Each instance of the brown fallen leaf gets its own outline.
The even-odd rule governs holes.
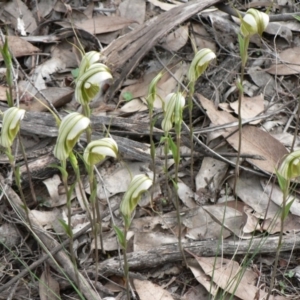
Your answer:
[[[1,85],[0,88],[0,101],[7,101],[6,92],[8,92],[9,89],[7,89],[9,88]]]
[[[78,28],[83,29],[88,32],[92,34],[99,34],[103,33],[112,32],[123,28],[131,24],[136,22],[136,21],[125,18],[124,18],[117,16],[104,16],[101,15],[97,16],[92,19],[88,19],[81,22],[76,22],[75,24]]]
[[[273,64],[270,68],[266,69],[265,71],[271,74],[282,75],[289,75],[296,74],[300,73],[299,57],[300,53],[300,47],[293,47],[295,48],[290,48],[283,51],[279,54],[279,57],[277,62]]]
[[[9,47],[12,53],[15,57],[19,57],[23,56],[32,55],[40,51],[40,49],[32,45],[32,44],[21,38],[16,36],[7,36],[8,42]],[[0,61],[4,60],[3,59],[2,55],[0,53]],[[2,41],[0,41],[0,45],[2,48],[3,44]]]
[[[54,106],[55,107],[60,107],[71,101],[74,91],[72,88],[66,87],[49,87],[49,88],[42,90],[43,94]],[[32,101],[20,103],[20,108],[22,108],[28,111],[48,111],[47,107],[49,106],[43,96],[38,93]],[[40,101],[36,100],[37,97]],[[40,103],[42,102],[43,104]]]
[[[164,38],[163,38],[162,42],[160,46],[168,50],[169,51],[177,51],[183,47],[187,42],[189,37],[189,30],[188,25],[182,25],[175,30],[171,32]]]
[[[240,299],[246,300],[253,299],[258,299],[257,297],[259,294],[259,299],[263,299],[268,294],[264,290],[257,288],[255,285],[258,274],[250,269],[244,269],[236,262],[232,260],[221,257],[195,257],[195,258],[203,270],[205,274],[211,277],[214,284],[211,286],[210,280],[205,286],[208,291],[212,290],[214,296],[217,292],[216,286],[221,288],[228,293],[238,297]],[[277,300],[285,299],[285,297],[279,296],[272,296],[268,299]],[[191,269],[195,275],[197,268],[193,267]],[[198,280],[198,276],[196,278],[201,284],[203,281]],[[197,273],[199,274],[199,269]]]
[[[143,281],[142,280],[134,279],[133,281],[135,289],[141,300],[150,300],[148,299],[155,300],[173,300],[173,298],[169,292],[158,285],[151,282],[147,280]]]
[[[242,127],[242,141],[241,154],[254,155],[258,155],[264,158],[264,160],[246,159],[249,162],[261,170],[270,173],[274,173],[276,168],[282,157],[288,153],[285,147],[277,140],[268,133],[256,127],[247,125]],[[208,116],[214,125],[224,125],[224,124],[238,121],[231,114],[225,111],[220,111],[214,106],[213,102],[205,98],[204,96],[197,94],[197,96],[203,106],[207,111]],[[239,136],[238,130],[230,136],[233,131],[237,130],[237,126],[220,130],[220,133],[235,150],[238,150]]]
[[[51,275],[49,268],[46,267],[46,270],[43,272],[39,281],[39,295],[41,300],[47,300],[58,299],[60,294],[60,289],[59,284]]]
[[[256,127],[252,126],[244,126],[242,129],[242,142],[241,153],[251,155],[258,155],[264,158],[264,160],[247,159],[248,163],[249,162],[261,170],[273,174],[280,161],[288,152],[284,146],[277,140],[268,133]],[[227,137],[227,142],[236,150],[238,150],[238,146],[239,138],[238,131],[228,138]]]
[[[251,118],[256,116],[263,112],[264,110],[264,100],[263,93],[259,95],[254,97],[244,97],[242,98],[241,107],[241,114],[243,119]],[[238,100],[234,102],[230,103],[230,107],[234,110],[237,115],[238,113]],[[260,123],[260,120],[257,120],[250,123],[251,124],[256,124]]]

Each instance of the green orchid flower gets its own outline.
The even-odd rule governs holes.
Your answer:
[[[180,113],[178,113],[178,110],[182,110],[185,104],[185,99],[182,93],[178,92],[176,93],[171,93],[167,96],[165,100],[164,109],[165,115],[161,125],[164,132],[168,132],[173,128],[173,124],[179,121],[177,118],[180,117]]]
[[[241,22],[240,30],[242,35],[245,37],[253,35],[257,33],[261,36],[262,36],[262,34],[265,30],[268,25],[269,21],[269,16],[265,13],[259,11],[255,9],[251,8],[246,13]]]
[[[212,60],[216,58],[216,57],[215,53],[211,50],[207,48],[204,48],[197,52],[193,59],[188,72],[188,80],[191,82],[195,82],[205,71]]]
[[[74,112],[64,117],[59,127],[58,138],[54,150],[54,154],[59,160],[64,161],[69,157],[70,153],[78,140],[79,137],[84,130],[86,130],[90,123],[89,119],[81,114]]]
[[[89,52],[84,56],[79,68],[79,73],[77,79],[76,78],[75,98],[80,104],[85,105],[89,103],[97,94],[100,90],[101,84],[107,80],[112,78],[109,68],[105,65],[97,62],[100,57],[100,53],[93,51]]]
[[[120,211],[126,220],[129,222],[131,215],[135,209],[141,197],[141,194],[146,191],[150,188],[153,182],[148,176],[143,174],[139,174],[139,175],[134,176],[130,183],[128,188],[121,202],[120,207]]]
[[[110,156],[116,158],[118,153],[118,146],[116,142],[111,138],[104,138],[102,139],[90,142],[86,148],[83,155],[85,162],[89,165],[95,165],[95,164],[100,162],[105,159],[106,156]]]
[[[300,177],[300,150],[297,150],[289,154],[285,157],[278,170],[278,175],[279,173],[281,177],[287,180],[296,179],[294,178]]]
[[[20,127],[20,122],[24,117],[26,110],[15,107],[11,107],[4,112],[3,117],[1,134],[0,139],[0,143],[3,147],[7,148],[11,147],[16,136],[19,131]]]
[[[78,76],[79,77],[83,75],[89,67],[95,63],[99,62],[101,56],[100,52],[95,51],[91,51],[87,53],[83,56],[83,57],[79,67]]]

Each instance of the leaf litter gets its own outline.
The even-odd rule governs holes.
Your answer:
[[[223,239],[242,239],[262,238],[265,234],[274,235],[280,230],[279,210],[282,204],[282,195],[277,184],[267,181],[293,144],[295,128],[299,126],[292,114],[298,94],[299,23],[289,21],[284,23],[269,23],[263,45],[259,39],[250,40],[255,51],[251,54],[254,63],[249,62],[246,95],[242,100],[242,119],[248,123],[242,128],[242,164],[256,172],[261,172],[259,176],[244,171],[240,173],[235,193],[232,175],[233,169],[229,164],[195,148],[195,191],[192,187],[188,168],[182,168],[177,190],[172,189],[172,198],[177,191],[181,203],[184,242],[203,241]],[[21,106],[32,113],[46,110],[36,98],[68,111],[73,111],[77,109],[73,96],[73,79],[71,71],[77,68],[80,57],[76,48],[79,39],[85,49],[100,49],[100,43],[109,44],[120,36],[148,26],[146,22],[179,7],[189,5],[179,1],[168,2],[153,0],[135,2],[126,0],[116,4],[96,2],[83,8],[77,0],[73,7],[58,1],[40,1],[39,5],[31,7],[26,1],[18,1],[17,11],[9,2],[1,3],[1,21],[10,27],[8,42],[13,55],[26,70],[27,77],[23,75],[18,78],[19,93],[23,95]],[[149,123],[147,101],[148,85],[160,70],[164,75],[158,85],[158,96],[154,103],[156,118],[160,121],[163,101],[167,94],[177,91],[181,84],[186,84],[185,77],[194,49],[209,48],[220,53],[217,63],[209,69],[207,77],[201,80],[197,89],[197,103],[205,110],[205,114],[198,109],[194,114],[194,125],[201,128],[201,138],[211,149],[235,162],[238,145],[237,121],[238,109],[235,80],[227,82],[226,93],[219,95],[219,99],[203,87],[213,85],[216,91],[220,85],[215,78],[216,73],[225,71],[218,66],[223,58],[226,63],[226,56],[237,56],[237,38],[238,26],[231,16],[214,8],[202,11],[197,17],[201,22],[190,18],[156,40],[155,48],[160,60],[151,51],[144,54],[138,66],[130,70],[115,98],[107,103],[105,91],[94,104],[93,112],[130,121]],[[226,299],[226,294],[234,294],[236,299],[261,299],[266,295],[268,283],[262,283],[254,267],[242,267],[238,256],[230,256],[221,249],[217,257],[196,257],[189,267],[192,272],[180,281],[195,278],[200,284],[190,288],[182,299],[192,299],[192,290],[203,288],[216,299]],[[172,199],[167,199],[167,185],[159,178],[152,200],[151,193],[145,195],[135,213],[128,239],[132,252],[153,251],[160,246],[174,247],[177,243],[178,227]],[[141,172],[152,174],[147,161],[136,162],[133,155],[131,160],[114,163],[108,161],[98,167],[100,174],[97,193],[102,211],[111,211],[103,217],[104,238],[103,261],[109,256],[117,256],[118,244],[111,224],[122,225],[118,206],[132,176]],[[34,182],[38,201],[30,210],[41,230],[67,238],[58,220],[66,220],[66,196],[62,191],[60,176],[46,171],[44,166]],[[144,280],[133,279],[134,289],[141,299],[174,299],[178,297],[180,284],[172,277],[167,285],[148,278],[148,274],[155,270],[143,270],[142,266],[139,271],[145,276]],[[43,300],[49,291],[62,295],[70,288],[60,282],[57,272],[47,265],[40,268],[40,286],[31,286],[31,293]],[[76,241],[74,247],[80,270],[84,268],[93,273],[95,242],[89,228]],[[72,229],[74,235],[88,224],[86,198],[77,186],[72,197]],[[11,215],[6,206],[1,204],[0,211],[3,216],[1,241],[10,247],[16,246],[26,253],[11,222]],[[287,201],[293,201],[290,212],[284,224],[284,233],[299,232],[299,201],[296,189]],[[125,129],[121,134],[126,134],[132,141],[140,143],[140,149],[149,155],[149,141],[146,135]],[[294,288],[273,295],[270,299],[287,299],[297,293]],[[0,99],[5,108],[6,81],[1,74]],[[123,286],[119,273],[107,279]],[[158,121],[155,125],[157,146],[161,135],[160,126]],[[168,276],[159,265],[155,269],[165,280]],[[81,178],[86,194],[90,194],[86,178]],[[123,289],[116,289],[110,296],[121,296]],[[290,259],[291,267],[296,267],[297,263],[292,253]],[[137,38],[135,52],[143,49]],[[183,164],[188,164],[189,158],[187,153],[182,159]],[[4,176],[6,167],[1,159],[1,172]],[[34,143],[33,149],[37,148],[43,133]],[[37,188],[42,182],[46,185],[47,191]],[[31,254],[39,255],[39,249],[34,247]],[[132,99],[125,101],[125,93],[130,93]],[[24,189],[29,195],[28,185],[24,179]],[[29,140],[28,133],[22,131],[22,137]],[[12,259],[12,267],[19,271],[17,264]],[[100,286],[100,292],[103,297],[108,295]],[[286,115],[292,118],[288,128]],[[5,283],[10,279],[1,273]],[[122,66],[116,66],[116,76]],[[33,239],[29,238],[25,243],[32,244]],[[218,125],[219,130],[208,131]],[[27,284],[22,281],[20,291]],[[284,10],[282,4],[278,4],[279,10]],[[49,120],[45,120],[45,126],[50,126]],[[260,274],[268,275],[264,268]],[[0,299],[7,299],[5,292]],[[171,159],[168,168],[172,169]],[[46,17],[50,23],[43,22]],[[299,146],[297,137],[295,147]],[[295,280],[292,285],[300,284]],[[136,10],[130,9],[136,4]]]

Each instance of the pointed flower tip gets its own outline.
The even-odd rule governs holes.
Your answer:
[[[90,119],[89,119],[81,114],[74,112],[64,117],[60,125],[59,130],[57,141],[54,150],[54,154],[59,160],[63,161],[67,159],[69,155],[83,131],[86,130],[90,123]]]
[[[265,13],[252,8],[246,12],[246,13],[241,22],[240,30],[242,35],[245,37],[250,36],[256,34],[262,35],[268,25],[269,21],[269,17],[270,16]]]
[[[3,116],[2,129],[0,139],[0,143],[3,147],[7,148],[11,147],[16,136],[20,128],[20,122],[24,117],[26,110],[15,107],[11,107],[4,112]]]

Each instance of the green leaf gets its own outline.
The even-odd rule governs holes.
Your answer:
[[[74,79],[76,79],[78,77],[79,73],[79,68],[78,68],[71,70],[71,73]]]
[[[289,212],[292,205],[295,200],[295,197],[294,199],[288,202],[285,206],[283,214],[283,220],[285,220],[288,215]]]
[[[66,170],[62,167],[58,165],[54,164],[50,164],[48,167],[52,168],[56,168],[60,170],[61,173],[63,178],[67,178],[68,176],[68,174]]]
[[[128,102],[132,100],[133,98],[133,94],[130,92],[124,92],[122,95],[123,99]]]
[[[169,137],[169,146],[172,153],[173,157],[176,162],[178,162],[180,158],[179,157],[179,153],[177,147],[177,145],[176,145],[171,137]]]
[[[276,174],[279,185],[281,190],[284,194],[287,193],[289,186],[289,180],[288,180],[277,171],[279,170],[276,170]]]
[[[66,233],[69,237],[72,237],[73,235],[72,229],[71,228],[64,220],[60,219],[57,221],[59,221]]]
[[[126,250],[125,247],[126,246],[124,233],[123,232],[120,228],[114,225],[113,224],[113,229],[115,230],[118,240],[121,246],[124,250]]]
[[[300,16],[293,16],[296,20],[300,22]]]

